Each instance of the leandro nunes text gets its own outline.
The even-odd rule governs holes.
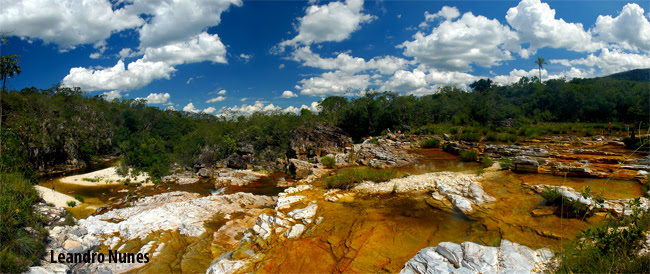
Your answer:
[[[51,254],[50,262],[53,263],[105,263],[107,258],[107,256],[103,253],[92,252],[90,251],[79,253],[59,253],[55,260],[54,251],[51,249],[50,256]],[[149,257],[149,253],[122,253],[112,250],[108,250],[108,263],[147,263],[150,261]]]

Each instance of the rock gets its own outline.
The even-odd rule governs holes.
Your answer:
[[[549,151],[544,148],[540,147],[535,147],[512,145],[501,145],[487,144],[484,151],[494,157],[504,157],[502,156],[510,157],[517,156],[540,157],[548,157],[552,155]]]
[[[228,252],[223,254],[218,258],[210,265],[206,271],[206,274],[228,274],[233,273],[247,265],[248,260],[230,260],[230,256],[232,255],[232,252]]]
[[[634,177],[634,178],[642,181],[643,182],[648,180],[648,171],[644,170],[639,170]]]
[[[383,168],[389,168],[409,165],[417,162],[416,156],[410,154],[404,149],[411,146],[409,143],[393,142],[389,142],[383,139],[379,139],[378,145],[368,144],[355,144],[352,150],[348,152],[348,159],[352,159],[352,162],[361,165]]]
[[[304,231],[305,230],[305,226],[302,224],[297,224],[293,226],[285,233],[285,236],[290,239],[300,237]]]
[[[400,272],[401,274],[422,273],[451,273],[457,270],[454,266],[448,263],[442,256],[435,252],[435,249],[432,247],[428,247],[421,250],[410,260],[406,263],[404,268]]]
[[[243,186],[247,185],[258,180],[267,175],[262,173],[251,171],[253,170],[237,170],[229,168],[222,168],[215,171],[215,185],[222,186],[222,185]]]
[[[191,184],[195,183],[199,181],[199,178],[195,176],[195,174],[191,172],[187,171],[170,175],[162,177],[162,182],[167,183],[174,183],[180,185],[184,185]]]
[[[311,219],[315,216],[318,206],[314,203],[312,203],[306,207],[302,209],[296,209],[288,213],[287,215],[293,219],[304,220],[308,223],[311,223]]]
[[[197,173],[197,175],[203,177],[203,178],[207,178],[211,177],[212,173],[212,170],[207,168],[201,168]]]
[[[495,198],[490,196],[485,193],[480,183],[476,181],[476,175],[455,173],[456,172],[435,172],[418,175],[414,175],[403,178],[393,179],[387,182],[378,183],[368,182],[363,182],[354,186],[353,191],[380,194],[378,193],[387,194],[394,191],[398,193],[413,192],[431,192],[434,200],[441,201],[445,199],[455,208],[466,214],[473,212],[473,207],[481,205],[485,203],[495,201]]]
[[[544,248],[536,251],[524,246],[504,240],[502,240],[500,247],[489,247],[480,245],[470,242],[465,242],[459,245],[454,243],[445,242],[441,243],[436,247],[428,247],[421,250],[410,260],[406,264],[400,273],[533,273],[539,271],[543,271],[542,265],[547,264],[554,254],[549,250]]]
[[[79,221],[79,226],[84,227],[90,234],[97,235],[119,233],[117,234],[126,240],[138,238],[143,239],[153,231],[162,230],[178,230],[181,234],[191,236],[198,236],[206,231],[203,223],[219,213],[226,214],[249,211],[254,208],[262,208],[271,206],[276,202],[270,197],[253,195],[249,193],[240,193],[202,197],[198,194],[183,192],[170,192],[140,199],[127,208],[115,209],[100,215],[94,215]]]
[[[463,260],[460,265],[481,273],[496,273],[498,268],[498,248],[494,247],[488,247],[480,245],[475,243],[469,242],[465,242],[461,244],[463,251]]]
[[[450,194],[452,195],[448,195],[448,199],[451,201],[455,208],[459,210],[463,213],[465,214],[469,214],[473,212],[472,204],[469,200],[458,195]]]
[[[453,266],[459,267],[463,259],[463,254],[462,247],[457,244],[449,242],[442,242],[436,247],[435,251],[439,254],[446,258]]]
[[[73,218],[69,214],[64,208],[51,206],[46,204],[45,202],[41,201],[34,205],[34,210],[44,217],[45,221],[45,225],[51,227],[65,225],[67,222],[67,218]]]
[[[83,249],[80,242],[75,240],[67,239],[63,244],[63,248],[69,253],[80,253],[84,250]]]
[[[296,179],[301,179],[306,178],[312,173],[311,169],[317,166],[308,162],[296,159],[290,159],[289,170],[289,172],[293,174]]]
[[[518,156],[514,158],[513,163],[513,171],[517,172],[538,173],[539,166],[539,162],[535,159],[530,157],[524,156]]]
[[[305,198],[305,196],[295,195],[293,196],[282,196],[278,197],[277,203],[276,206],[276,210],[288,208],[294,203],[300,201]]]
[[[315,157],[321,157],[330,154],[344,153],[346,145],[350,145],[353,143],[351,138],[344,133],[340,128],[321,125],[317,125],[309,128],[301,127],[295,129],[291,132],[291,136],[288,154],[289,158],[296,158],[300,160],[306,160]]]
[[[450,141],[445,143],[443,147],[443,151],[456,155],[459,155],[461,151],[471,149],[472,146],[468,145],[464,143]]]
[[[590,207],[595,205],[595,201],[590,197],[583,197],[581,193],[579,193],[572,188],[564,186],[559,186],[539,185],[535,185],[531,187],[535,192],[540,193],[547,189],[553,189],[559,192],[563,196],[568,199],[574,201],[578,201],[578,202]]]
[[[537,208],[533,210],[531,214],[532,214],[533,217],[537,217],[553,215],[554,213],[554,209],[550,207],[545,207],[543,208]]]

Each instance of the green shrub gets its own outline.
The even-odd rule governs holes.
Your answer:
[[[480,140],[481,136],[479,134],[467,132],[466,133],[458,134],[455,137],[456,140],[461,140],[471,142],[476,142]]]
[[[558,272],[563,273],[597,273],[601,272],[618,273],[647,273],[650,268],[650,255],[639,256],[638,252],[640,240],[644,238],[646,232],[650,227],[650,214],[640,208],[640,201],[638,197],[629,203],[632,214],[628,216],[609,217],[607,221],[602,226],[581,231],[581,235],[567,244],[561,254]]]
[[[67,204],[69,207],[74,207],[76,206],[76,202],[74,201],[68,201]]]
[[[512,143],[516,142],[518,138],[517,135],[508,133],[497,134],[497,141],[504,142]]]
[[[20,175],[16,173],[1,173],[0,178],[0,219],[0,272],[17,273],[25,271],[28,267],[38,263],[42,254],[45,252],[45,239],[47,236],[47,232],[42,226],[42,217],[32,211],[33,206],[40,200],[37,192],[31,183]],[[32,227],[36,232],[33,234],[29,234],[23,229],[26,227]]]
[[[82,203],[86,201],[84,199],[83,197],[79,195],[75,195],[75,196],[74,198],[80,202]]]
[[[483,167],[489,167],[493,165],[493,160],[487,156],[483,156],[481,159],[481,164],[482,162]]]
[[[378,145],[378,138],[371,138],[373,139],[369,139],[371,140],[369,141],[371,144]]]
[[[487,134],[486,135],[486,140],[492,142],[497,141],[497,134],[495,133],[489,133]]]
[[[336,161],[334,157],[330,156],[325,156],[321,158],[321,163],[330,169],[335,167]]]
[[[366,181],[381,182],[400,177],[399,173],[392,169],[387,169],[383,170],[366,167],[353,167],[347,169],[341,170],[336,174],[325,179],[328,187],[330,188],[349,189],[353,187],[357,184]]]
[[[592,128],[586,128],[584,131],[584,133],[585,137],[589,137],[594,135],[595,134],[595,130]]]
[[[423,148],[439,148],[440,146],[441,141],[439,139],[435,138],[431,138],[423,140],[420,142],[420,146]]]
[[[478,157],[477,152],[476,152],[472,150],[462,150],[460,153],[460,157],[462,161],[468,162],[477,161]]]
[[[586,205],[576,200],[569,199],[563,196],[557,188],[545,188],[540,194],[546,201],[547,205],[562,207],[563,217],[580,217],[589,216],[593,214],[593,209]],[[585,198],[590,197],[589,192],[588,186],[583,195]]]

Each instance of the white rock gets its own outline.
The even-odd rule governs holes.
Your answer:
[[[304,219],[310,219],[314,217],[316,213],[318,207],[316,203],[312,203],[306,207],[302,209],[296,209],[288,213],[287,215],[292,218],[301,220]]]
[[[301,224],[297,224],[293,226],[285,233],[285,236],[290,239],[292,238],[296,238],[301,236],[305,229],[305,226]]]

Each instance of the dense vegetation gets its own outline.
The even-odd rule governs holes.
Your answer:
[[[164,111],[148,105],[143,100],[125,100],[108,102],[99,96],[88,97],[81,90],[55,86],[49,89],[27,88],[2,94],[2,105],[5,112],[2,131],[2,167],[16,169],[28,173],[33,170],[43,172],[57,166],[72,166],[90,162],[104,155],[124,155],[123,164],[159,177],[168,173],[173,162],[189,168],[197,164],[213,164],[217,161],[226,159],[252,146],[257,161],[270,162],[286,157],[291,131],[298,127],[321,123],[339,126],[356,140],[391,130],[402,130],[414,133],[452,133],[454,139],[476,141],[482,137],[499,141],[516,141],[518,136],[534,137],[548,133],[570,133],[579,129],[538,126],[543,122],[592,122],[582,129],[582,134],[591,135],[604,128],[607,122],[614,121],[614,129],[622,130],[622,123],[636,125],[648,119],[650,93],[647,82],[628,80],[643,74],[633,70],[628,76],[606,77],[592,79],[552,80],[541,83],[524,78],[512,85],[498,86],[484,79],[471,84],[471,93],[451,86],[442,88],[439,93],[420,97],[368,91],[358,98],[330,97],[323,100],[318,115],[305,110],[298,114],[275,112],[227,118],[176,111]],[[443,132],[440,125],[449,126]]]

